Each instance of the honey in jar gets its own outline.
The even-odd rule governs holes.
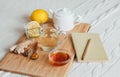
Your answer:
[[[67,64],[68,63],[70,59],[70,55],[68,53],[64,52],[66,50],[57,50],[57,51],[49,54],[49,60],[50,64],[57,66],[61,66]],[[62,52],[61,53],[61,51],[62,51]]]

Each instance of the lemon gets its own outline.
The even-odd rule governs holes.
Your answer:
[[[44,23],[48,21],[48,15],[47,11],[46,11],[43,9],[37,9],[33,11],[30,17],[31,20],[36,21],[40,24]]]
[[[32,21],[26,24],[26,26],[27,30],[26,28],[27,34],[27,36],[30,38],[39,37],[40,33],[39,32],[39,27],[40,27],[38,22],[36,21]]]

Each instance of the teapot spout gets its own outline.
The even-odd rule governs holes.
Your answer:
[[[51,9],[49,9],[51,19],[52,17],[53,19],[54,13],[55,12]]]

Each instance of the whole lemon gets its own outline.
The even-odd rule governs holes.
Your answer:
[[[33,11],[30,17],[30,18],[32,21],[36,21],[40,24],[44,23],[48,21],[48,14],[46,10],[42,9],[37,9]]]

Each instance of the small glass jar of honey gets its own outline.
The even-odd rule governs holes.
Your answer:
[[[66,64],[70,61],[71,57],[69,51],[64,49],[57,49],[55,50],[50,52],[49,55],[49,60],[50,64],[54,65],[55,66],[61,66]]]

